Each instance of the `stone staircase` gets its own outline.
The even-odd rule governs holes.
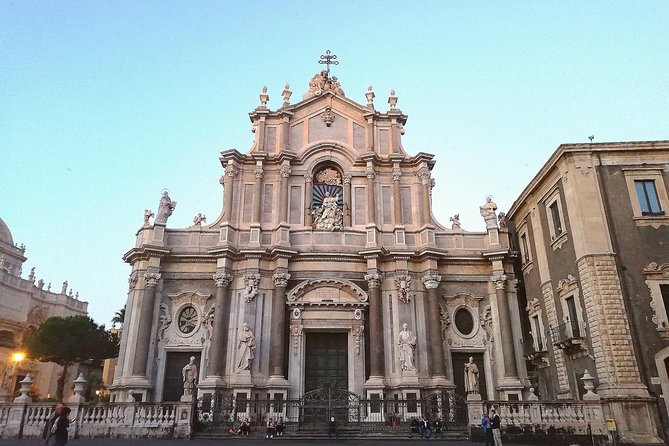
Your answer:
[[[419,439],[421,438],[417,433],[410,436],[407,430],[397,430],[367,431],[358,429],[354,430],[340,429],[338,439],[354,439],[377,440]],[[281,436],[274,436],[273,440],[287,440],[291,441],[300,440],[320,440],[330,438],[326,431],[310,430],[301,430],[297,431],[287,431]],[[197,432],[192,435],[191,440],[218,440],[240,438],[227,432],[217,431],[207,431],[203,432]],[[468,434],[467,430],[456,430],[454,431],[445,431],[434,439],[438,440],[455,441],[468,440]],[[257,439],[266,439],[265,429],[254,429],[248,436],[242,438]]]

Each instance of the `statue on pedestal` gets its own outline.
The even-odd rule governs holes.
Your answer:
[[[464,375],[465,391],[468,393],[479,393],[479,373],[478,366],[473,362],[473,357],[469,357],[469,361],[464,365]]]
[[[408,324],[404,323],[398,337],[399,355],[401,365],[401,369],[412,372],[416,372],[416,369],[413,363],[413,356],[416,343],[416,336],[408,328]]]
[[[168,217],[172,215],[173,210],[176,208],[177,202],[171,200],[169,196],[168,191],[164,191],[160,200],[159,207],[155,218],[154,223],[159,223],[166,224]]]
[[[484,220],[486,224],[486,229],[497,229],[497,218],[496,214],[497,206],[493,201],[491,196],[486,196],[486,203],[482,206],[480,206],[480,213]]]
[[[239,349],[239,359],[236,372],[238,374],[245,370],[250,369],[250,361],[254,358],[255,344],[255,338],[247,323],[242,323],[242,329],[239,334],[238,351]]]
[[[198,371],[197,367],[194,362],[196,358],[192,355],[188,364],[182,369],[183,387],[184,392],[182,397],[192,398],[194,394],[194,390],[197,378]]]

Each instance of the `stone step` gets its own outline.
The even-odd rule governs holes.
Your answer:
[[[343,439],[387,440],[408,439],[412,438],[417,439],[421,438],[417,433],[411,436],[406,432],[368,432],[356,430],[348,430],[346,431],[340,431],[338,438]],[[272,439],[279,440],[319,440],[331,438],[327,433],[316,431],[292,431],[280,436],[275,435]],[[223,432],[196,432],[190,437],[194,440],[218,440],[239,437]],[[450,440],[468,440],[468,435],[467,431],[448,431],[441,434],[437,439]],[[263,439],[267,438],[264,432],[253,432],[242,438],[255,439]]]

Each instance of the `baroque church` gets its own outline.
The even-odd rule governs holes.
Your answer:
[[[521,321],[508,230],[491,197],[480,208],[487,232],[465,232],[454,215],[448,227],[436,220],[432,212],[434,155],[403,147],[406,119],[392,90],[381,111],[372,87],[360,94],[362,104],[349,98],[329,69],[317,73],[306,86],[302,99],[292,104],[288,84],[282,92],[283,104],[275,111],[267,107],[269,95],[263,87],[259,105],[250,114],[254,138],[249,151],[221,151],[223,210],[210,225],[199,215],[188,229],[167,227],[176,203],[165,191],[155,216],[148,210],[133,247],[123,257],[132,267],[118,364],[111,390],[114,401],[176,401],[229,391],[241,398],[293,399],[327,385],[370,399],[419,399],[436,392],[447,391],[464,396],[475,384],[484,400],[524,400],[530,393],[522,346]],[[466,382],[466,370],[472,360],[478,369],[478,383]],[[187,368],[196,383],[184,386]]]

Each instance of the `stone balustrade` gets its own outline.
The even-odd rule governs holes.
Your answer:
[[[151,438],[188,438],[192,432],[193,405],[181,403],[114,403],[84,404],[70,404],[72,411],[70,415],[71,424],[70,431],[72,437]],[[0,406],[0,437],[5,438],[19,437],[28,438],[36,438],[41,437],[46,421],[56,407],[54,403],[7,403]]]

